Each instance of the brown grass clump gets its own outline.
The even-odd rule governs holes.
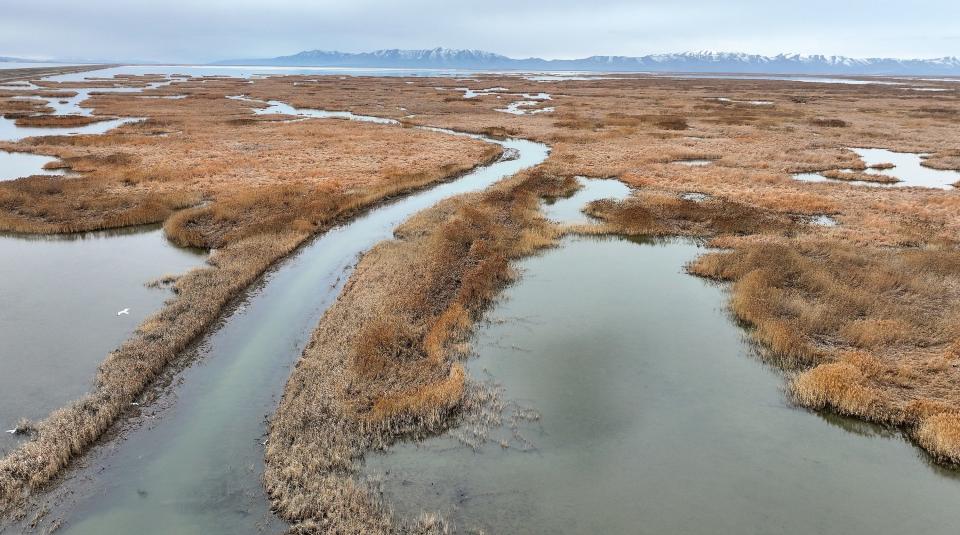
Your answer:
[[[928,417],[922,420],[916,432],[916,440],[935,457],[943,461],[957,463],[960,459],[960,414],[953,412],[945,412]]]
[[[743,235],[765,232],[782,234],[791,231],[796,225],[794,221],[785,215],[757,209],[753,207],[719,198],[713,198],[698,202],[681,198],[675,195],[642,191],[623,201],[602,200],[591,203],[584,212],[603,221],[606,225],[591,227],[590,232],[614,232],[622,234],[639,235],[671,236],[682,235],[688,236]]]
[[[874,182],[874,183],[891,184],[901,181],[897,178],[892,176],[881,174],[874,174],[857,171],[828,170],[819,173],[825,177],[836,180]]]
[[[465,394],[466,374],[456,357],[474,319],[512,275],[508,260],[550,244],[556,232],[537,215],[540,195],[559,193],[572,182],[531,171],[480,194],[467,195],[444,202],[412,218],[397,230],[398,240],[381,243],[364,256],[340,297],[325,315],[287,385],[281,404],[271,422],[265,482],[277,510],[298,529],[331,532],[391,532],[398,522],[353,476],[354,462],[370,449],[383,448],[400,437],[425,435],[442,429],[454,419]]]
[[[59,127],[64,128],[85,126],[91,124],[108,120],[115,119],[115,117],[103,116],[61,115],[27,115],[29,116],[18,117],[15,121],[15,125],[23,127]]]
[[[814,118],[809,121],[811,125],[820,127],[837,128],[843,128],[848,126],[847,122],[841,119],[833,118]]]
[[[655,116],[649,116],[644,119],[659,128],[667,130],[686,130],[689,126],[686,119],[683,117],[672,115],[659,115]]]

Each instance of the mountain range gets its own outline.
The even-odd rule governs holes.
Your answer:
[[[769,56],[753,54],[705,51],[639,56],[594,56],[578,59],[513,58],[480,50],[435,48],[415,50],[390,49],[358,53],[316,50],[306,51],[291,55],[269,58],[223,60],[213,63],[221,65],[251,65],[379,68],[411,68],[487,70],[578,71],[754,73],[870,75],[960,75],[960,58],[950,57],[930,59],[854,58],[839,56],[784,54]]]

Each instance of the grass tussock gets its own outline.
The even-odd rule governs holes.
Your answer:
[[[858,171],[832,170],[827,170],[819,173],[825,177],[836,180],[851,181],[857,181],[870,182],[884,184],[893,184],[901,181],[897,178],[889,175],[881,174],[875,174]]]
[[[473,321],[512,276],[509,260],[552,243],[557,231],[539,217],[538,200],[543,195],[562,193],[575,182],[530,171],[482,193],[453,198],[419,214],[397,229],[397,240],[382,243],[365,255],[337,302],[325,315],[287,385],[281,404],[270,424],[265,482],[276,509],[299,529],[315,532],[393,532],[403,521],[392,516],[373,493],[354,478],[354,463],[368,450],[382,448],[401,437],[420,436],[444,429],[457,415],[465,396],[466,374],[458,359]],[[440,525],[432,520],[424,524],[438,530]]]
[[[15,122],[16,126],[25,127],[39,127],[52,128],[56,127],[65,128],[85,126],[99,122],[114,119],[116,117],[100,116],[66,115],[29,115],[16,118]]]
[[[673,235],[698,236],[739,235],[762,233],[784,234],[794,229],[797,224],[787,216],[719,198],[713,198],[702,201],[684,199],[672,194],[641,191],[624,201],[601,200],[593,202],[584,209],[587,214],[603,221],[605,225],[597,226],[596,231],[603,232],[612,231],[623,234],[664,236]]]
[[[842,119],[834,118],[823,118],[819,117],[817,118],[810,119],[809,123],[814,126],[820,127],[835,128],[844,128],[850,125]]]

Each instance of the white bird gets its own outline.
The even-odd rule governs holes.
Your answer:
[[[17,433],[17,429],[9,429],[11,430],[6,430],[7,433],[11,434],[15,434]]]
[[[125,308],[117,313],[118,316],[123,315],[129,315],[130,311],[130,309],[129,308]]]

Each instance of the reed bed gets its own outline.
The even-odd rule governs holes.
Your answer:
[[[25,127],[38,127],[51,128],[55,127],[64,128],[85,126],[99,122],[114,119],[116,117],[102,116],[62,115],[29,115],[16,118],[15,122],[16,126]]]

